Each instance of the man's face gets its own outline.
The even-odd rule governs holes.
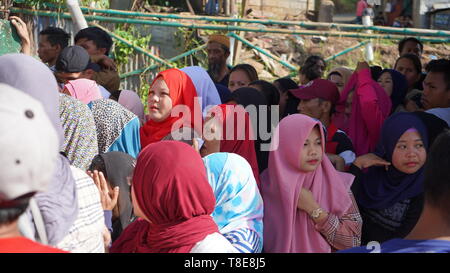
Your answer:
[[[69,72],[55,72],[56,80],[57,78],[58,83],[66,84],[69,81],[78,79],[83,78],[83,72],[67,73]]]
[[[305,100],[301,100],[297,108],[298,112],[316,119],[320,119],[322,117],[323,113],[322,103],[321,103],[319,98],[315,98],[313,99]]]
[[[400,52],[400,56],[401,56],[408,53],[417,55],[420,59],[422,55],[422,52],[419,44],[413,41],[409,41],[405,43],[403,47],[402,52]]]
[[[47,39],[47,35],[39,35],[38,51],[38,55],[40,59],[41,59],[43,63],[51,63],[55,61],[58,57],[61,51],[61,46],[57,44],[53,47]]]
[[[209,43],[208,43],[207,47],[208,59],[210,65],[225,65],[227,59],[230,53],[226,53],[221,44],[213,42]]]
[[[426,110],[434,108],[445,108],[450,107],[450,91],[447,86],[446,82],[444,78],[444,73],[436,72],[429,72],[425,78],[423,82],[423,93],[421,101],[425,109]]]
[[[88,53],[90,56],[97,55],[105,55],[106,51],[106,48],[98,48],[95,43],[91,40],[87,40],[87,38],[80,38],[76,43],[76,45],[83,47]]]

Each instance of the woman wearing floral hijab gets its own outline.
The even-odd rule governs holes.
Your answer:
[[[116,242],[112,245],[111,252],[128,253],[132,252],[143,253],[174,253],[225,252],[232,253],[238,251],[218,232],[218,228],[211,215],[214,210],[215,200],[213,191],[207,180],[205,168],[199,154],[193,148],[186,144],[178,141],[161,141],[147,146],[139,155],[133,176],[131,195],[135,214],[140,218],[128,226]]]
[[[304,252],[315,252],[328,253],[337,249],[344,249],[360,245],[361,227],[362,223],[359,212],[350,189],[354,176],[336,171],[324,152],[325,137],[320,122],[301,114],[295,114],[285,117],[279,124],[273,136],[268,168],[261,176],[262,183],[261,187],[264,204],[264,251],[289,253]]]
[[[228,239],[239,252],[244,253],[260,253],[262,249],[263,231],[263,201],[250,166],[246,160],[237,154],[229,153],[214,153],[203,158],[206,168],[209,182],[213,189],[216,200],[216,204],[215,209],[212,215],[219,228],[220,233]]]
[[[98,147],[96,127],[93,115],[88,106],[82,102],[70,96],[64,94],[60,94],[60,115],[65,137],[62,150],[70,161],[71,165],[86,171],[95,155],[98,154]]]

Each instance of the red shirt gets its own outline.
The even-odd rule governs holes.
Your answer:
[[[0,238],[0,253],[70,253],[65,251],[35,242],[24,237],[13,237],[11,238]]]
[[[356,17],[357,16],[362,16],[364,9],[368,7],[367,3],[365,2],[367,1],[361,0],[357,3]]]

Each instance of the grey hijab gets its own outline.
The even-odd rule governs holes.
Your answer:
[[[42,103],[47,114],[58,134],[59,138],[59,146],[62,146],[64,137],[59,115],[59,93],[57,83],[54,76],[47,66],[32,57],[22,54],[7,54],[0,57],[0,83],[6,83],[28,94]],[[70,169],[70,163],[62,154],[59,158],[58,165],[47,192],[39,193],[35,195],[35,197],[43,218],[48,239],[49,245],[55,245],[67,235],[70,228],[77,218],[78,212],[78,202],[76,192],[76,184]]]
[[[131,190],[127,178],[132,176],[136,162],[136,160],[131,156],[122,152],[114,151],[97,155],[93,160],[89,169],[92,171],[97,170],[103,172],[109,184],[113,188],[118,186],[120,188],[118,202],[120,218],[117,224],[113,222],[113,232],[112,237],[113,241],[119,237],[120,233],[130,224],[133,218],[133,208],[131,198]]]

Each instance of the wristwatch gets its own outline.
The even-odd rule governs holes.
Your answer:
[[[322,208],[318,208],[314,210],[310,213],[310,217],[313,219],[316,219],[320,217],[320,215],[324,212]]]

